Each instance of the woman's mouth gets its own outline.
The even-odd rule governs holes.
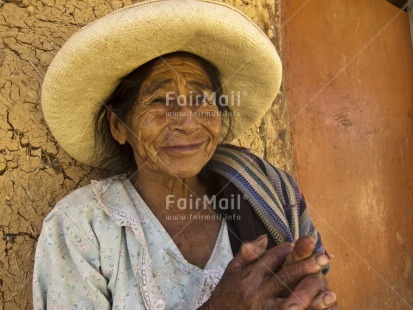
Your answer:
[[[162,148],[168,152],[176,153],[181,154],[189,154],[196,153],[201,147],[205,142],[201,142],[199,143],[179,144],[172,145],[164,147]]]

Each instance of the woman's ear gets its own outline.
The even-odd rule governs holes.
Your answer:
[[[123,123],[123,122],[112,110],[108,109],[107,112],[107,116],[110,126],[111,133],[113,137],[119,144],[123,145],[126,143],[127,139],[127,132],[126,128]]]

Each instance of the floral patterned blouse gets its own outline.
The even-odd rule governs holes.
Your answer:
[[[61,200],[46,218],[37,244],[33,282],[34,309],[142,309],[196,309],[206,301],[219,281],[227,265],[233,257],[225,221],[223,221],[221,229],[211,256],[204,269],[194,266],[186,261],[171,238],[124,174],[99,181],[94,181],[89,185],[76,190]]]

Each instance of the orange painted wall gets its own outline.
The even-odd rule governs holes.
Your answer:
[[[413,275],[412,271],[413,251],[413,54],[407,14],[385,1],[325,0],[283,0],[282,15],[282,56],[284,67],[284,83],[291,121],[295,174],[308,202],[312,216],[322,234],[326,248],[334,257],[329,277],[331,285],[336,292],[342,309],[413,309]]]

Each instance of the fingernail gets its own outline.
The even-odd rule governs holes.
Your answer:
[[[333,292],[329,292],[331,293],[327,293],[323,298],[323,301],[324,305],[328,306],[335,302],[336,298],[335,294]]]
[[[291,310],[298,310],[299,308],[300,307],[296,304],[292,304],[288,306],[288,309]]]
[[[316,259],[317,263],[321,266],[324,266],[328,264],[329,263],[329,259],[326,255],[322,254],[321,254],[317,256],[316,255]]]
[[[330,259],[334,257],[334,255],[330,254],[325,251],[324,250],[324,254]]]

